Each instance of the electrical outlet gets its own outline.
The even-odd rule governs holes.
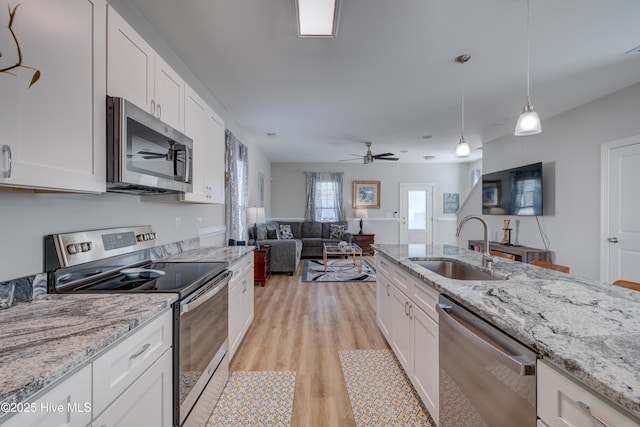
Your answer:
[[[181,225],[181,219],[180,217],[176,217],[175,222],[175,227],[176,231],[180,231]]]

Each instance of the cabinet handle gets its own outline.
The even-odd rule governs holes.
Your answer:
[[[408,315],[409,319],[413,319],[412,312],[413,305],[411,303],[409,306]]]
[[[390,296],[390,286],[388,283],[386,287],[387,291],[387,296]]]
[[[157,104],[157,112],[158,110],[157,118],[161,119],[161,105],[159,104]]]
[[[4,153],[8,153],[7,158],[8,156],[8,170],[3,172],[3,177],[5,178],[9,178],[11,177],[12,169],[12,154],[11,149],[9,145],[2,145],[2,151],[4,156]]]
[[[156,105],[154,100],[151,100],[150,103],[150,108],[151,106],[150,110],[152,111],[150,111],[153,116],[155,116],[155,109]]]
[[[606,427],[611,427],[611,425],[606,422],[598,415],[592,411],[589,405],[582,401],[578,401],[577,404],[580,409],[581,409],[594,419],[601,424]]]
[[[142,348],[135,353],[130,356],[129,359],[131,360],[135,359],[145,352],[150,346],[149,342],[148,344],[147,342]]]
[[[404,306],[405,310],[405,315],[408,316],[408,303],[409,305],[408,301],[406,301]]]

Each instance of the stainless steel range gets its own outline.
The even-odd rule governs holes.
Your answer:
[[[101,292],[122,293],[167,292],[176,293],[179,299],[174,305],[173,351],[174,367],[173,425],[179,427],[204,426],[228,378],[228,283],[232,274],[226,262],[151,262],[151,250],[155,245],[156,235],[149,225],[123,228],[95,230],[45,236],[44,251],[44,262],[48,277],[49,292],[63,293],[76,292]]]

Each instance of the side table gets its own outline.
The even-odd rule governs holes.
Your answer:
[[[374,251],[370,245],[374,243],[375,234],[364,233],[362,234],[352,234],[352,242],[357,244],[362,250],[363,254],[374,255]]]
[[[271,272],[270,263],[270,246],[264,245],[259,248],[254,250],[254,283],[260,283],[263,288],[266,284],[266,282],[269,277]]]

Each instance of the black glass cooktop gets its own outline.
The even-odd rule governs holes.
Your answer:
[[[194,289],[218,275],[226,269],[226,263],[222,262],[207,263],[177,262],[158,262],[140,266],[135,269],[144,270],[160,270],[163,274],[152,271],[143,271],[139,273],[127,274],[122,273],[112,277],[74,288],[73,291],[80,292],[182,292],[188,289]]]

